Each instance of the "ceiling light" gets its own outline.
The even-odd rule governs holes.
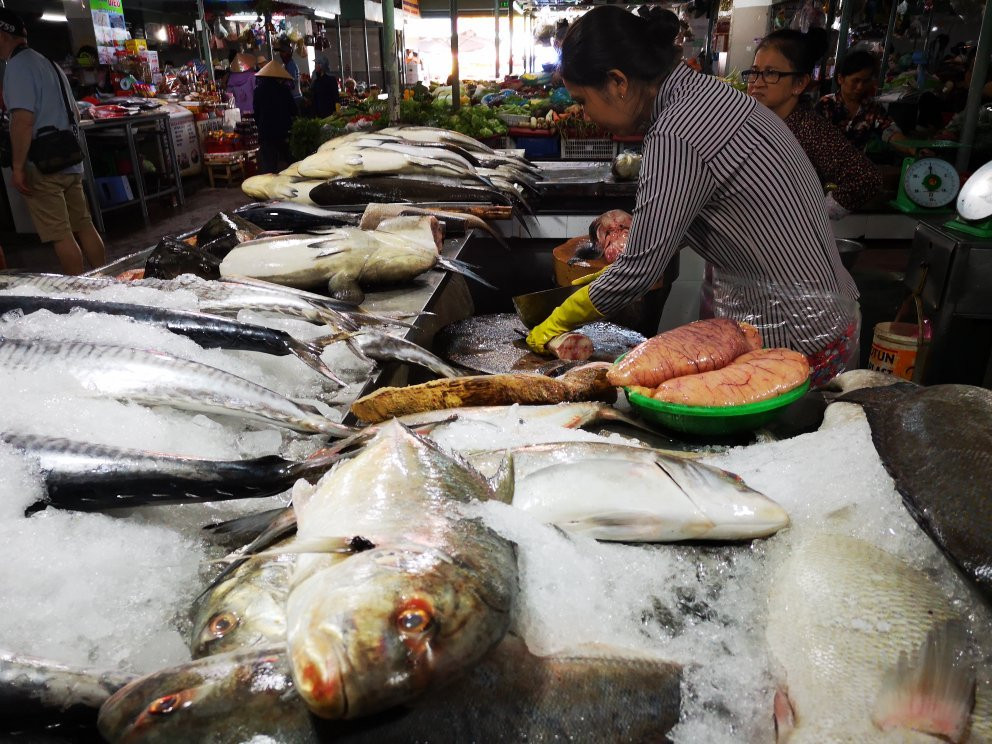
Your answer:
[[[68,21],[67,17],[63,14],[55,13],[44,12],[41,16],[40,20],[44,21],[53,22],[60,22],[67,23]]]
[[[237,22],[253,22],[260,18],[259,14],[247,13],[240,13],[236,14],[227,15],[225,20]]]
[[[316,17],[325,19],[332,20],[336,18],[336,14],[327,12],[320,10],[315,10],[314,14]]]

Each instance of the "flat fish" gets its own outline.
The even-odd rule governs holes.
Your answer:
[[[561,372],[582,363],[553,359],[533,353],[526,345],[527,328],[514,313],[499,313],[472,317],[446,326],[434,338],[435,351],[439,356],[468,369],[489,374],[516,372],[534,372],[547,375]],[[593,340],[594,352],[589,361],[613,361],[645,340],[644,335],[605,320],[582,326],[581,333]]]
[[[924,530],[988,599],[992,599],[992,499],[988,485],[992,482],[992,390],[966,385],[941,385],[921,387],[906,382],[889,386],[860,389],[844,395],[836,400],[862,404],[870,425],[873,441],[884,466],[892,477],[907,509]]]

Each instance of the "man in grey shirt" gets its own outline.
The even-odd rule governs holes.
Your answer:
[[[41,128],[52,126],[64,130],[72,128],[66,101],[72,116],[76,117],[75,106],[65,74],[46,58],[28,47],[25,24],[17,15],[0,7],[0,58],[7,60],[3,83],[3,100],[10,113],[13,185],[22,193],[41,241],[52,242],[64,273],[79,274],[85,270],[83,256],[94,268],[105,263],[104,243],[92,222],[82,185],[83,164],[71,166],[57,173],[43,174],[27,159],[31,143]]]

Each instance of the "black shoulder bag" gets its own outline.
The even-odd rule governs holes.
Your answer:
[[[62,130],[50,125],[39,129],[30,146],[28,157],[42,173],[49,174],[56,173],[68,167],[81,163],[83,159],[83,153],[78,140],[79,135],[76,119],[71,109],[62,79],[62,75],[54,61],[49,60],[55,69],[56,77],[65,106],[68,119],[71,130]]]

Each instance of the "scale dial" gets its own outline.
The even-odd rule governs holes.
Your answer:
[[[960,179],[953,166],[946,161],[938,158],[921,158],[907,166],[903,175],[903,188],[909,200],[922,207],[938,208],[948,204],[956,197],[960,184]]]

